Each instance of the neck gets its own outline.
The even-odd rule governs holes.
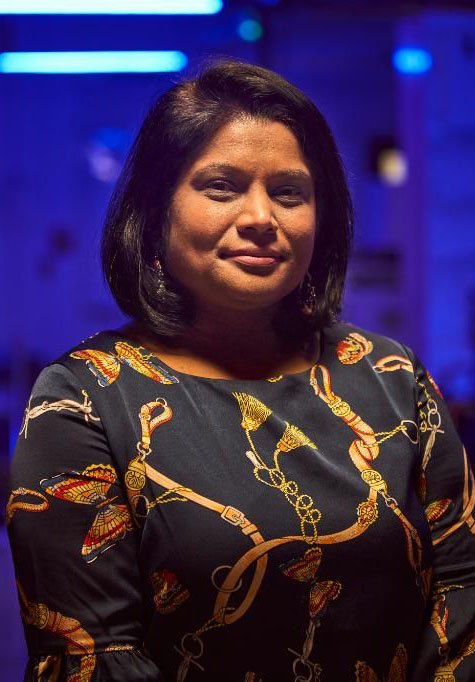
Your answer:
[[[213,310],[201,309],[194,322],[193,327],[186,332],[186,345],[197,351],[201,350],[210,352],[215,358],[217,354],[221,355],[230,349],[232,353],[252,351],[252,355],[267,355],[272,352],[278,352],[282,345],[281,340],[274,329],[273,318],[277,311],[273,308],[253,311],[234,311],[214,309]]]
[[[233,375],[253,377],[262,374],[271,375],[296,352],[295,344],[285,343],[275,330],[273,320],[276,310],[247,311],[211,310],[201,308],[193,324],[180,339],[172,345],[181,356],[185,355],[202,361]]]
[[[302,371],[315,362],[318,355],[319,345],[316,340],[304,346],[299,339],[286,340],[276,331],[273,321],[276,312],[275,308],[253,311],[236,311],[201,308],[193,323],[180,338],[173,340],[155,336],[140,326],[132,324],[132,330],[143,345],[154,350],[173,368],[191,373],[197,373],[203,376],[231,376],[247,378],[256,378]]]

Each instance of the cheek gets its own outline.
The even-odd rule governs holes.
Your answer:
[[[191,214],[188,210],[174,211],[169,225],[166,253],[166,263],[170,273],[182,280],[188,278],[193,272],[195,276],[199,273],[209,269],[209,260],[207,256],[213,252],[217,238],[209,226],[213,224],[203,211]]]
[[[167,250],[169,258],[172,259],[176,256],[187,252],[191,249],[196,248],[197,243],[203,238],[203,231],[201,222],[193,213],[180,209],[176,209],[171,211],[167,243]]]
[[[316,238],[317,228],[313,217],[310,213],[308,216],[304,215],[301,220],[297,221],[296,222],[289,234],[289,239],[292,243],[295,251],[300,256],[307,254],[310,259],[311,257]]]
[[[292,249],[294,253],[296,267],[299,271],[299,278],[303,277],[310,265],[313,255],[317,236],[316,233],[316,228],[311,227],[307,224],[301,231],[294,236]]]
[[[172,248],[176,245],[181,245],[201,251],[207,251],[212,249],[232,220],[232,213],[229,206],[223,203],[206,201],[200,197],[191,199],[188,197],[186,201],[181,202],[171,213],[169,236],[169,244]]]

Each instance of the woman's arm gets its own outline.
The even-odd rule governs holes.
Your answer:
[[[414,356],[410,353],[417,385],[417,396],[422,463],[419,484],[420,494],[431,530],[434,555],[432,589],[428,607],[426,624],[420,638],[419,648],[410,679],[414,682],[473,682],[475,678],[475,489],[474,480],[467,454],[456,432],[446,406],[435,383]]]
[[[143,649],[145,613],[137,559],[138,540],[99,415],[93,402],[68,369],[60,365],[53,365],[42,372],[33,389],[13,459],[10,490],[6,514],[15,567],[21,611],[30,658],[25,675],[25,681],[39,680],[157,682],[163,678]]]

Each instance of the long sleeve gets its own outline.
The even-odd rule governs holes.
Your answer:
[[[419,473],[419,492],[431,530],[433,551],[432,591],[428,606],[426,625],[421,635],[418,651],[410,679],[414,682],[473,682],[475,675],[475,487],[467,454],[456,433],[446,406],[434,381],[411,353],[415,374],[421,453],[421,469]]]
[[[156,682],[163,679],[143,648],[145,614],[137,558],[138,539],[120,483],[100,417],[93,402],[68,369],[56,363],[43,371],[36,383],[28,405],[12,463],[11,487],[7,505],[7,520],[15,567],[21,611],[30,658],[24,677],[26,682],[62,680],[69,682],[109,681]]]

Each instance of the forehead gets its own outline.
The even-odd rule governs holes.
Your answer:
[[[197,170],[211,164],[222,162],[239,166],[244,166],[251,170],[264,167],[271,172],[280,168],[288,168],[305,170],[310,171],[299,143],[293,132],[281,122],[243,117],[231,121],[222,126],[206,145],[195,159],[190,170]]]

